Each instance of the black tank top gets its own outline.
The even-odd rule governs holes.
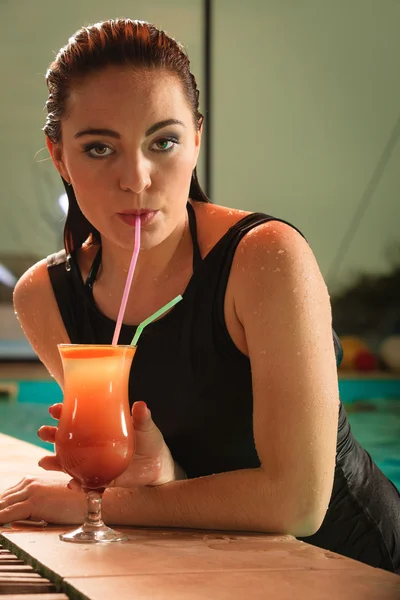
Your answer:
[[[183,299],[164,317],[146,327],[141,335],[130,375],[129,391],[130,403],[140,400],[145,401],[151,410],[153,419],[162,432],[174,458],[190,477],[247,468],[257,468],[260,464],[253,438],[252,413],[252,383],[249,359],[236,348],[228,332],[224,317],[224,297],[234,255],[240,241],[253,227],[270,220],[281,220],[261,213],[250,214],[231,227],[204,259],[201,258],[197,238],[195,211],[188,203],[189,224],[193,242],[193,274],[183,294]],[[335,476],[331,501],[323,524],[316,534],[307,538],[307,542],[391,571],[400,569],[400,497],[396,488],[382,473],[352,436],[344,408],[340,405]],[[75,255],[67,257],[64,250],[48,258],[48,272],[62,318],[72,343],[111,343],[115,323],[99,311],[95,304],[92,289],[101,260],[100,247],[87,279],[83,281]],[[136,330],[135,326],[122,325],[119,344],[129,344]],[[337,362],[341,360],[341,346],[333,333]]]

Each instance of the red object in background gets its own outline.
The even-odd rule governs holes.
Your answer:
[[[355,355],[353,360],[354,364],[354,368],[359,371],[371,371],[376,370],[378,366],[377,359],[371,352],[365,350],[361,350]]]

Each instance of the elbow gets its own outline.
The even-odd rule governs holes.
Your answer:
[[[325,516],[325,512],[322,514],[315,511],[308,515],[304,515],[302,518],[298,518],[289,523],[287,529],[288,529],[287,533],[295,537],[299,537],[304,538],[314,535],[320,528],[323,522]]]
[[[330,496],[326,494],[314,494],[312,497],[302,498],[297,497],[297,501],[288,508],[286,523],[287,532],[296,537],[308,537],[314,535],[321,527],[328,509]]]
[[[322,527],[330,502],[333,483],[333,472],[331,477],[306,482],[305,478],[295,481],[288,481],[288,478],[273,482],[270,477],[266,476],[265,472],[261,469],[263,483],[258,513],[260,520],[260,530],[265,532],[304,538],[314,535]],[[265,511],[267,497],[269,501],[270,510]]]
[[[321,527],[325,517],[329,505],[330,495],[322,494],[321,495],[315,494],[310,497],[307,493],[300,497],[298,493],[289,494],[286,489],[285,497],[286,502],[282,501],[279,505],[279,509],[275,514],[277,518],[277,522],[274,528],[276,532],[297,537],[305,538],[314,535]]]
[[[315,534],[320,528],[323,522],[325,515],[313,513],[309,515],[305,515],[301,518],[295,517],[292,515],[286,517],[281,514],[272,523],[270,519],[260,518],[253,530],[271,534],[286,535],[290,535],[297,538],[306,538]]]
[[[271,513],[259,515],[258,525],[255,530],[282,535],[291,535],[295,537],[305,538],[314,535],[320,529],[325,517],[327,506],[321,506],[308,510],[296,511],[284,508],[281,503],[279,510],[274,510],[275,515],[273,518]]]

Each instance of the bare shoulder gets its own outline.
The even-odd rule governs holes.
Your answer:
[[[203,215],[208,216],[212,216],[216,219],[223,219],[224,217],[233,222],[234,222],[243,217],[251,213],[251,211],[247,211],[240,209],[218,204],[202,202],[194,202],[196,213],[198,212]]]
[[[254,287],[258,287],[261,283],[268,294],[272,298],[290,291],[289,300],[303,289],[312,289],[314,293],[318,287],[319,293],[327,298],[327,289],[314,254],[310,246],[301,234],[293,227],[283,222],[277,221],[269,221],[256,227],[246,234],[238,246],[233,265],[233,271],[254,282]]]
[[[44,259],[32,266],[24,273],[15,286],[13,299],[15,310],[21,326],[26,336],[40,359],[60,384],[62,383],[62,368],[57,347],[57,343],[68,343],[69,339],[61,318],[49,278],[46,259]]]
[[[234,208],[208,203],[198,202],[193,203],[196,214],[199,243],[203,258],[229,229],[248,214],[250,214],[250,212]]]

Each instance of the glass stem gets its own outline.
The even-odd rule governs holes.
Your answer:
[[[95,490],[91,490],[86,493],[86,498],[87,506],[85,523],[84,524],[84,528],[99,528],[104,526],[101,513],[101,506],[102,502],[103,490],[99,491]]]

